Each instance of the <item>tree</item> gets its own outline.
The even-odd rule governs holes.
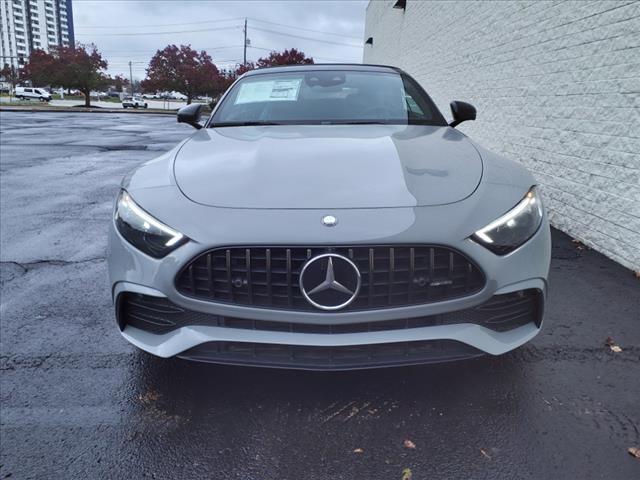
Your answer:
[[[280,52],[273,51],[266,57],[260,58],[257,63],[249,62],[245,64],[236,64],[235,67],[220,72],[220,78],[219,87],[216,92],[219,96],[233,84],[238,77],[249,71],[254,69],[280,65],[303,64],[314,64],[314,58],[306,57],[304,53],[294,48]]]
[[[301,64],[313,64],[314,60],[310,57],[306,57],[304,53],[292,47],[291,49],[280,52],[274,51],[270,52],[269,56],[258,60],[256,64],[258,68],[262,68],[271,66]]]
[[[123,87],[125,87],[129,85],[130,81],[126,78],[125,78],[121,75],[116,75],[112,80],[112,82],[117,92],[123,92]]]
[[[32,81],[34,85],[47,85],[78,89],[85,95],[85,107],[90,107],[90,91],[109,85],[109,79],[104,72],[107,67],[107,63],[93,44],[85,45],[79,44],[75,46],[63,46],[52,49],[50,53],[39,50],[32,51],[27,64],[24,68],[25,77]]]
[[[58,73],[58,63],[53,55],[39,49],[36,49],[31,52],[27,62],[22,70],[22,75],[24,79],[30,80],[34,86],[38,86],[58,83],[53,79]]]
[[[248,64],[238,64],[233,68],[228,69],[220,73],[221,78],[219,87],[216,93],[220,95],[230,87],[235,81],[238,77],[251,70],[255,69],[255,64],[251,62],[246,63]]]
[[[11,84],[12,90],[15,91],[16,85],[20,82],[21,76],[21,71],[13,65],[5,64],[3,68],[0,71],[0,77],[3,77],[7,82]]]
[[[187,96],[187,104],[191,103],[192,99],[197,95],[215,93],[219,90],[222,80],[221,76],[211,57],[204,51],[197,52],[188,45],[182,45],[178,47],[174,45],[169,45],[162,50],[158,50],[151,60],[147,69],[147,77],[142,83],[142,88],[146,91],[176,91]]]
[[[234,71],[234,74],[236,78],[242,75],[247,72],[256,68],[255,64],[251,62],[247,62],[246,64],[240,64],[236,65],[236,67]]]
[[[281,65],[304,64],[314,64],[314,58],[306,57],[304,53],[294,48],[280,52],[274,51],[270,52],[269,56],[261,58],[255,63],[251,62],[244,64],[238,64],[232,69],[227,70],[221,73],[221,87],[219,93],[223,93],[238,77],[251,70],[258,68],[262,68]]]
[[[80,90],[85,95],[85,106],[90,108],[90,92],[103,87],[109,84],[109,79],[103,71],[107,68],[107,62],[102,57],[94,45],[82,46],[84,45],[78,45],[74,47],[60,47],[53,51],[56,54],[61,65],[58,85]]]

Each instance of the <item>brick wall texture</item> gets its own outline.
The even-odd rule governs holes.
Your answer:
[[[524,164],[537,178],[553,225],[629,268],[640,271],[640,1],[504,1],[492,2],[407,0],[405,10],[392,8],[396,1],[372,1],[367,8],[365,38],[373,37],[373,45],[364,47],[364,62],[394,65],[404,69],[421,83],[447,118],[451,117],[449,105],[450,100],[468,101],[478,109],[477,121],[463,123],[458,128],[487,148]]]

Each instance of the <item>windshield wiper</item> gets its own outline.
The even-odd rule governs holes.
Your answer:
[[[224,127],[247,126],[263,126],[282,125],[281,123],[265,121],[248,121],[244,122],[220,122],[211,124],[210,128]]]
[[[384,125],[389,124],[385,121],[383,121],[377,120],[379,121],[371,120],[358,120],[356,121],[335,122],[331,122],[330,124],[335,125],[375,125]]]

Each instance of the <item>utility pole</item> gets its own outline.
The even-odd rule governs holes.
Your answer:
[[[247,62],[246,56],[247,48],[247,18],[245,18],[244,24],[244,28],[243,30],[244,34],[243,51],[244,49],[243,61],[243,65],[246,66]]]
[[[129,61],[130,77],[131,96],[133,96],[134,92],[134,87],[132,73],[132,61]]]

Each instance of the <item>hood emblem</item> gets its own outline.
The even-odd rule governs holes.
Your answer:
[[[324,226],[331,227],[336,226],[338,222],[338,220],[335,216],[331,215],[327,215],[323,217],[322,218],[321,222]]]
[[[341,255],[330,253],[325,253],[312,258],[304,265],[300,274],[299,286],[304,297],[311,305],[323,310],[338,310],[345,307],[354,301],[359,292],[361,284],[361,275],[356,265],[349,259]]]

